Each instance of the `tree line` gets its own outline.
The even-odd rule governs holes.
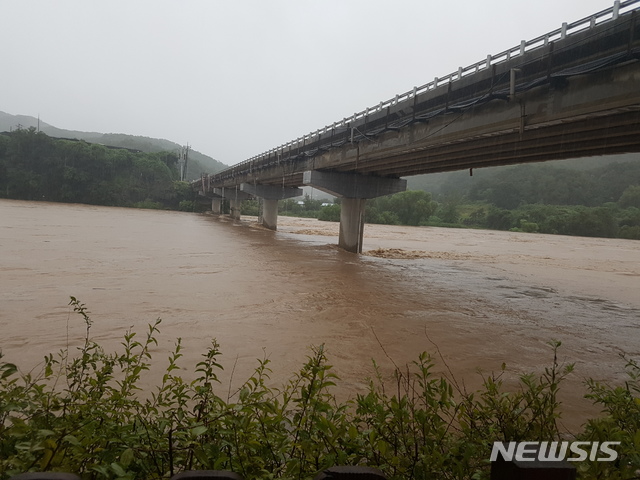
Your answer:
[[[441,177],[442,183],[434,194],[420,189],[406,191],[389,196],[368,200],[366,205],[365,222],[370,223],[423,226],[440,226],[470,228],[481,228],[539,233],[634,239],[640,239],[640,161],[630,159],[620,162],[591,163],[591,168],[576,169],[551,164],[519,165],[478,173],[471,177],[465,171]],[[332,205],[321,206],[327,200],[313,200],[307,196],[302,200],[290,199],[280,203],[280,214],[317,218],[326,221],[340,221],[340,199],[336,199]],[[254,202],[252,212],[258,212],[258,205]]]
[[[365,221],[371,223],[468,227],[572,235],[640,239],[640,160],[627,157],[620,161],[584,162],[589,168],[566,167],[567,163],[526,165],[480,170],[472,177],[458,171],[441,178],[439,185],[430,184],[433,193],[421,189],[419,184],[412,182],[415,189],[367,201]],[[107,205],[196,210],[195,194],[188,183],[178,181],[177,155],[173,152],[147,153],[72,140],[53,139],[31,127],[0,135],[0,198],[53,201]],[[280,201],[280,214],[311,217],[329,221],[340,221],[339,198],[330,206],[322,205],[327,201],[307,198]],[[258,201],[249,201],[243,207],[243,214],[258,214]]]
[[[114,206],[134,206],[152,208],[171,208],[192,210],[195,204],[193,191],[188,183],[178,181],[177,156],[174,152],[145,153],[123,148],[114,148],[82,141],[54,139],[31,128],[18,130],[0,135],[0,198],[94,204]]]
[[[584,170],[559,167],[550,164],[522,165],[505,168],[490,176],[480,178],[461,189],[451,188],[441,196],[441,203],[449,207],[439,220],[468,226],[507,230],[570,235],[640,239],[640,161],[629,161],[608,163]]]

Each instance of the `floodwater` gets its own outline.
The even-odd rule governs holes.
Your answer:
[[[111,350],[117,348],[127,328],[145,334],[147,324],[162,318],[152,371],[143,380],[146,388],[156,383],[177,338],[182,337],[184,375],[188,378],[213,337],[220,343],[223,354],[222,392],[232,391],[246,379],[259,358],[270,358],[273,386],[281,385],[303,364],[311,346],[325,344],[330,362],[341,379],[336,393],[344,399],[365,391],[374,358],[386,375],[428,350],[437,358],[437,371],[452,375],[472,391],[482,381],[477,369],[489,374],[507,363],[507,381],[527,372],[540,372],[553,361],[548,341],[561,340],[560,361],[577,365],[563,391],[565,427],[575,430],[596,409],[584,400],[583,379],[589,377],[616,384],[625,380],[623,354],[637,358],[640,354],[640,241],[582,238],[490,231],[366,225],[364,255],[349,254],[337,248],[337,224],[280,216],[278,233],[263,229],[251,217],[239,222],[212,215],[61,204],[0,200],[0,346],[7,360],[18,364],[23,371],[36,367],[46,353],[81,346],[85,332],[84,322],[68,307],[69,296],[75,296],[91,310],[93,338]]]

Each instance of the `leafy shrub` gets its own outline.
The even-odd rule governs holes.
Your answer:
[[[487,227],[492,229],[503,230],[508,230],[512,225],[513,220],[512,215],[510,211],[495,207],[492,205],[487,213],[486,219]]]
[[[630,226],[626,225],[621,227],[619,231],[619,238],[640,240],[640,226]]]
[[[618,201],[619,205],[623,208],[632,207],[640,208],[640,185],[629,185],[624,191],[620,197]]]
[[[398,216],[395,212],[388,211],[384,211],[380,212],[378,211],[373,210],[369,211],[368,210],[364,220],[369,223],[379,224],[396,225],[402,224]]]
[[[520,225],[521,231],[529,233],[536,233],[539,231],[539,227],[537,223],[531,222],[529,222],[525,220],[520,220]]]
[[[426,223],[431,215],[436,211],[437,204],[433,202],[429,193],[422,191],[409,190],[391,195],[375,198],[367,201],[366,217],[366,221],[373,223],[386,223],[419,226]]]
[[[139,202],[135,203],[134,206],[135,208],[150,209],[162,209],[163,205],[159,202],[155,202],[149,199]]]
[[[412,366],[396,370],[391,385],[379,373],[370,383],[368,392],[347,403],[338,403],[331,391],[338,379],[331,371],[322,346],[313,349],[303,367],[280,389],[269,387],[269,360],[260,360],[254,372],[235,393],[220,397],[219,364],[220,347],[214,340],[195,367],[196,379],[188,383],[180,374],[181,340],[177,340],[160,384],[145,399],[139,398],[138,382],[151,363],[160,320],[149,326],[145,336],[139,341],[135,332],[125,332],[121,352],[107,353],[90,338],[91,320],[84,304],[72,297],[70,304],[86,324],[85,342],[74,359],[67,350],[46,357],[42,374],[20,374],[16,365],[0,361],[0,480],[25,471],[69,471],[93,479],[165,478],[187,469],[230,469],[248,478],[311,478],[320,470],[335,464],[364,464],[381,468],[390,479],[488,479],[490,449],[493,441],[552,440],[561,436],[556,422],[560,415],[559,386],[573,366],[559,366],[556,353],[560,343],[553,344],[553,363],[539,375],[522,375],[517,391],[505,392],[501,378],[505,371],[485,377],[482,389],[468,394],[457,382],[433,374],[434,361],[424,352]],[[624,387],[610,387],[589,380],[589,396],[606,410],[606,417],[590,421],[581,439],[622,440],[621,461],[615,464],[581,463],[582,478],[630,478],[640,466],[640,403],[639,364],[628,361],[630,380]]]
[[[332,205],[326,206],[321,209],[318,215],[318,220],[325,221],[339,222],[340,220],[341,206],[338,204],[334,204]]]
[[[570,235],[600,237],[615,237],[618,229],[617,222],[611,209],[604,207],[595,207],[591,208],[585,207],[579,207],[570,212],[563,229],[558,232]]]
[[[241,214],[251,216],[259,216],[260,212],[260,206],[257,200],[253,199],[251,200],[246,200],[241,203]]]
[[[623,386],[613,387],[590,379],[586,382],[589,390],[587,397],[603,407],[606,416],[588,421],[586,428],[580,439],[590,441],[617,441],[621,442],[617,450],[619,455],[616,462],[595,462],[580,466],[580,470],[589,478],[623,479],[638,478],[640,463],[640,364],[632,359],[627,359],[626,367],[629,380]]]

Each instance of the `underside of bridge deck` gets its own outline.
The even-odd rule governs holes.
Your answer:
[[[208,178],[207,186],[237,190],[242,183],[285,192],[303,185],[312,185],[348,199],[374,198],[363,194],[352,195],[338,192],[342,181],[337,178],[364,179],[378,178],[381,182],[397,182],[400,177],[456,170],[633,152],[640,151],[640,27],[634,11],[615,20],[595,25],[585,31],[543,46],[475,73],[441,85],[436,81],[433,88],[369,113],[318,132],[310,137],[256,157]],[[361,226],[356,219],[364,206],[363,202],[347,202],[353,215],[345,217],[341,229],[349,224],[347,236],[359,236],[358,246],[346,248],[356,252],[361,246]],[[331,185],[322,182],[333,176]]]

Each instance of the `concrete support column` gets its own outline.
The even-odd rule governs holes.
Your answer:
[[[229,199],[230,207],[230,217],[236,220],[240,220],[241,218],[241,203],[242,201],[238,199]]]
[[[222,199],[220,198],[213,198],[211,202],[211,208],[213,213],[216,214],[221,214]]]
[[[230,215],[232,219],[240,220],[241,216],[241,205],[242,201],[246,200],[251,198],[251,195],[243,192],[237,186],[234,188],[213,188],[213,194],[224,198],[229,200],[230,208]]]
[[[277,230],[278,206],[278,199],[263,199],[262,224],[265,227],[272,230]]]
[[[241,192],[245,194],[249,194],[263,199],[262,225],[267,228],[273,230],[277,230],[278,204],[278,200],[299,196],[303,194],[302,190],[298,188],[256,184],[252,184],[242,183],[240,187]]]
[[[341,203],[340,224],[338,245],[345,250],[354,253],[361,253],[362,251],[364,228],[364,220],[366,199],[360,198],[345,198],[341,198]]]
[[[350,173],[312,170],[303,173],[303,183],[341,198],[341,208],[339,242],[339,247],[354,253],[361,253],[363,241],[365,205],[366,199],[397,193],[406,190],[406,180],[397,178],[381,177]]]

